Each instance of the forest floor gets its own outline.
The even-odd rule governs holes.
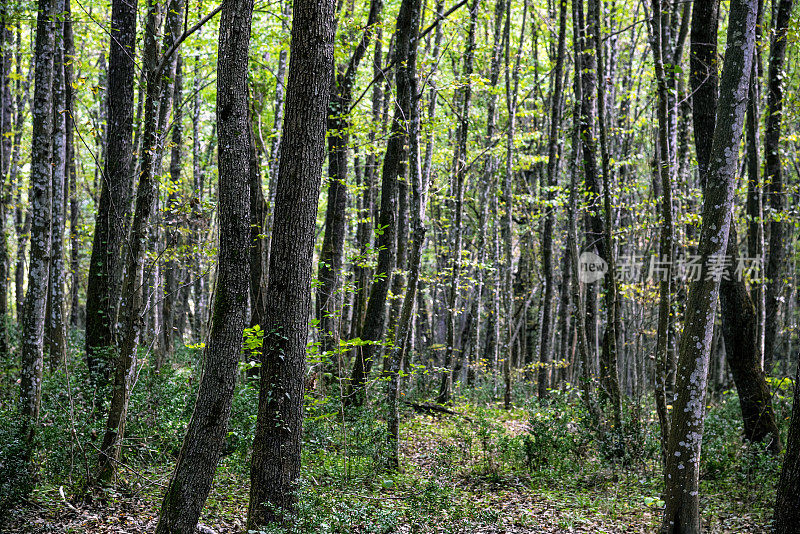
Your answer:
[[[663,502],[658,499],[658,467],[642,460],[636,467],[608,464],[590,456],[585,441],[570,438],[568,452],[560,455],[542,455],[541,450],[557,450],[567,442],[559,441],[576,428],[568,421],[563,425],[546,418],[539,427],[544,433],[536,434],[536,418],[527,410],[467,409],[470,416],[445,416],[438,418],[407,412],[402,430],[402,473],[389,476],[374,467],[379,461],[374,443],[382,437],[375,424],[338,425],[327,416],[307,419],[303,478],[305,483],[295,532],[400,533],[650,533],[656,531]],[[40,485],[25,503],[0,520],[0,532],[26,534],[65,533],[149,533],[155,530],[159,506],[174,460],[168,458],[157,465],[125,469],[116,490],[105,489],[77,500],[61,487]],[[771,489],[738,488],[704,482],[704,523],[708,533],[768,533]],[[243,533],[248,499],[248,468],[245,456],[233,454],[223,458],[200,522],[219,534]]]

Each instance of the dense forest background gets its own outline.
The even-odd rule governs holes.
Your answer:
[[[291,0],[160,1],[4,0],[0,13],[0,531],[19,532],[351,532],[796,532],[800,521],[800,413],[793,413],[800,337],[800,155],[800,25],[793,0],[458,0]]]

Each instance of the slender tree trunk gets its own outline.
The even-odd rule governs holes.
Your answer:
[[[121,0],[114,0],[112,4],[111,27],[108,80],[108,110],[107,155],[103,172],[89,270],[86,303],[86,359],[91,373],[102,381],[106,381],[113,366],[114,331],[116,303],[120,293],[120,283],[115,274],[120,271],[121,253],[125,232],[133,169],[133,146],[132,142],[133,122],[133,106],[137,4]]]
[[[660,273],[659,288],[660,292],[656,340],[655,383],[655,399],[661,434],[662,458],[666,466],[666,450],[670,432],[670,421],[667,409],[666,386],[669,363],[668,347],[669,341],[673,274],[672,270],[674,243],[672,188],[674,167],[670,152],[669,88],[664,59],[665,42],[668,34],[668,8],[661,0],[652,0],[652,19],[651,40],[658,91],[658,168],[661,188],[661,224],[658,263],[665,271]]]
[[[234,0],[224,4],[220,22],[217,74],[217,121],[220,140],[219,159],[220,249],[210,334],[203,357],[204,368],[194,409],[174,473],[163,501],[156,534],[193,534],[210,490],[227,432],[247,311],[247,296],[249,289],[250,164],[252,139],[248,102],[247,79],[253,0]]]
[[[73,65],[75,58],[74,40],[70,4],[70,0],[65,0],[64,9],[65,13],[64,34],[66,60],[65,65],[66,113],[67,169],[70,231],[69,235],[70,245],[70,312],[69,325],[73,328],[78,328],[80,320],[80,304],[79,299],[80,279],[80,256],[81,248],[79,232],[79,221],[80,217],[79,204],[79,196],[77,188],[77,179],[76,156],[74,134],[75,123],[74,108]]]
[[[703,267],[700,279],[691,283],[686,309],[686,319],[679,352],[676,398],[674,403],[672,424],[667,451],[665,509],[661,533],[700,533],[699,496],[699,466],[705,416],[705,402],[708,367],[713,331],[715,303],[719,293],[719,276],[709,276],[710,258],[722,256],[726,253],[732,216],[732,210],[738,160],[738,150],[746,109],[755,38],[756,0],[733,0],[730,9],[727,47],[721,79],[721,87],[716,126],[706,174],[702,224],[698,250]]]
[[[503,264],[502,268],[504,311],[505,323],[503,329],[503,349],[505,353],[503,361],[504,393],[504,409],[511,409],[511,375],[514,322],[513,250],[513,171],[515,130],[519,81],[519,66],[526,25],[528,5],[527,0],[523,7],[523,13],[516,60],[512,69],[510,61],[511,40],[510,35],[511,3],[507,3],[505,27],[504,31],[506,44],[505,55],[506,72],[505,81],[507,109],[509,113],[506,144],[506,161],[502,192],[504,207],[500,226],[503,245]]]
[[[472,77],[475,51],[475,38],[478,10],[478,2],[473,0],[470,6],[470,18],[461,83],[462,87],[458,91],[461,97],[453,166],[453,175],[451,183],[451,194],[453,198],[453,216],[451,260],[448,300],[447,344],[445,352],[444,370],[441,379],[438,400],[441,404],[448,403],[452,394],[453,368],[455,361],[456,340],[455,335],[458,312],[458,300],[462,261],[463,217],[464,190],[466,175],[468,130],[472,88]]]
[[[769,253],[766,269],[764,352],[763,358],[765,371],[770,374],[777,346],[777,338],[778,312],[784,287],[783,279],[783,266],[785,254],[784,238],[786,225],[780,215],[784,208],[783,176],[780,149],[780,143],[783,109],[784,74],[788,27],[793,7],[793,0],[779,0],[777,14],[773,24],[768,73],[766,128],[764,137],[766,186],[767,186],[771,219],[769,223]]]
[[[12,94],[12,62],[13,38],[8,3],[4,2],[0,7],[0,61],[2,62],[0,70],[0,121],[0,174],[0,360],[8,355],[8,336],[7,327],[9,316],[8,299],[10,262],[6,231],[6,220],[10,202],[10,169],[13,138],[13,126],[14,100]]]
[[[281,147],[270,260],[270,276],[266,298],[270,304],[265,319],[258,417],[255,431],[247,527],[250,531],[281,520],[283,513],[292,513],[297,497],[301,449],[303,394],[308,323],[311,304],[312,263],[321,172],[324,159],[327,109],[333,72],[333,44],[335,31],[334,2],[298,0],[295,4],[287,88],[286,113]]]
[[[583,95],[583,45],[577,37],[574,41],[574,53],[575,63],[573,72],[574,84],[573,123],[570,169],[570,186],[567,215],[568,215],[567,242],[571,257],[571,288],[575,319],[576,338],[581,368],[580,382],[584,404],[592,415],[596,414],[594,399],[593,375],[586,319],[586,303],[581,292],[581,283],[577,224],[579,212],[578,208],[579,184],[579,166],[582,160],[583,119],[582,114],[584,100]],[[582,28],[581,15],[582,5],[578,2],[572,1],[573,35],[579,36]]]
[[[15,51],[16,96],[14,125],[15,131],[11,158],[10,181],[14,186],[15,194],[14,224],[17,236],[17,249],[15,269],[15,300],[17,321],[21,326],[24,315],[26,250],[31,225],[30,210],[24,209],[21,192],[23,188],[19,182],[20,156],[24,130],[21,126],[25,119],[25,109],[30,99],[30,87],[35,69],[29,69],[27,78],[23,78],[22,71],[21,46],[21,30],[18,22],[16,28]]]
[[[66,126],[66,95],[64,71],[65,62],[63,33],[64,21],[56,21],[56,49],[53,68],[53,117],[51,197],[51,259],[49,267],[49,284],[46,310],[45,344],[51,370],[57,368],[66,359],[66,327],[64,315],[64,284],[65,280],[64,263],[64,242],[66,197],[65,193],[67,165]]]
[[[325,229],[320,256],[318,272],[319,285],[317,290],[316,313],[320,328],[323,353],[333,351],[338,347],[343,328],[341,282],[344,257],[344,244],[347,225],[346,214],[348,199],[347,179],[348,169],[348,155],[350,140],[350,111],[359,64],[366,53],[372,36],[380,20],[383,0],[372,0],[364,32],[343,71],[336,77],[331,94],[328,115],[328,184]]]
[[[164,271],[163,316],[162,320],[163,336],[163,350],[156,355],[156,362],[159,367],[164,363],[164,359],[174,351],[175,337],[179,315],[185,312],[177,308],[180,296],[178,286],[179,279],[180,263],[176,258],[181,243],[177,227],[177,222],[180,185],[183,154],[183,112],[182,108],[183,92],[183,64],[181,56],[177,54],[172,99],[173,116],[172,125],[172,144],[170,154],[169,174],[170,178],[170,193],[167,200],[167,209],[165,213],[167,219],[164,229],[166,240],[166,249],[165,254],[168,259],[164,265]]]
[[[604,277],[604,300],[606,308],[606,327],[603,337],[601,355],[601,383],[603,391],[611,404],[612,420],[615,426],[619,427],[621,420],[621,397],[618,373],[617,352],[618,335],[621,328],[619,318],[619,305],[617,301],[617,287],[612,228],[611,183],[613,182],[608,145],[606,123],[606,96],[607,76],[604,59],[602,33],[602,21],[603,17],[601,0],[589,0],[588,19],[588,33],[593,47],[596,61],[597,115],[597,127],[601,160],[601,178],[598,185],[602,185],[603,217],[602,221],[596,216],[592,217],[595,232],[602,235],[600,248],[601,254],[607,265],[608,275]],[[599,190],[596,184],[594,190]]]
[[[398,175],[405,157],[406,132],[404,124],[406,119],[400,106],[396,102],[391,130],[383,162],[381,199],[379,225],[382,230],[377,239],[376,247],[379,251],[376,274],[380,275],[371,286],[361,338],[366,341],[376,342],[383,340],[386,320],[386,305],[389,290],[396,265],[397,251],[397,229]],[[380,347],[372,343],[363,345],[357,353],[345,400],[348,405],[362,406],[366,399],[366,383],[376,356],[380,353]]]
[[[410,335],[411,319],[419,277],[425,234],[425,209],[427,182],[420,169],[419,141],[420,128],[418,87],[416,70],[418,35],[420,20],[420,0],[403,0],[397,17],[396,30],[398,67],[396,74],[399,109],[407,119],[408,163],[408,173],[412,188],[412,221],[413,243],[409,263],[409,277],[401,312],[395,333],[395,346],[391,348],[386,367],[388,376],[387,387],[387,412],[388,470],[398,470],[400,466],[399,457],[399,415],[398,404],[400,367],[407,348]]]
[[[32,109],[33,129],[32,133],[29,200],[31,212],[31,264],[28,275],[28,288],[25,298],[22,328],[20,402],[24,438],[30,455],[38,422],[41,399],[41,385],[43,370],[43,348],[46,304],[49,274],[51,231],[50,232],[52,172],[51,164],[53,125],[53,72],[55,49],[55,19],[61,9],[58,0],[41,0],[38,4],[35,50],[35,82]]]
[[[251,124],[251,145],[249,150],[250,208],[250,242],[249,246],[250,268],[249,293],[250,311],[249,327],[263,327],[268,304],[266,298],[268,268],[266,263],[267,255],[268,240],[265,235],[267,220],[268,205],[263,193],[259,159]],[[248,352],[247,357],[251,363],[260,363],[260,350]],[[256,366],[248,369],[247,377],[252,379],[258,377],[260,367]]]
[[[541,331],[541,344],[539,352],[541,366],[538,375],[538,398],[547,397],[551,382],[552,374],[551,319],[552,315],[551,308],[554,295],[553,251],[553,235],[555,223],[555,190],[558,185],[559,131],[561,126],[564,60],[566,55],[566,27],[567,9],[565,0],[559,0],[559,23],[556,62],[554,74],[554,85],[550,100],[551,108],[547,169],[547,194],[548,205],[542,232],[542,257],[544,276],[544,289]]]

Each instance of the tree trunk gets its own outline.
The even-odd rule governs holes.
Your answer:
[[[70,312],[69,325],[73,328],[78,328],[80,320],[80,304],[79,300],[80,278],[80,251],[79,220],[80,216],[77,183],[76,155],[74,137],[74,126],[75,122],[74,113],[73,64],[75,58],[74,39],[71,14],[70,0],[65,0],[64,12],[65,16],[64,36],[66,61],[65,66],[66,110],[67,174],[68,186],[70,231],[69,235],[70,245]]]
[[[604,298],[606,309],[606,323],[601,354],[601,383],[603,391],[611,405],[613,425],[618,428],[621,423],[621,397],[618,373],[617,352],[618,336],[621,328],[619,318],[619,305],[617,299],[617,286],[612,227],[611,185],[612,181],[610,159],[607,136],[606,119],[606,87],[608,83],[604,60],[601,24],[603,17],[602,9],[603,3],[599,0],[589,0],[588,20],[588,29],[593,44],[597,73],[597,129],[599,134],[602,176],[600,182],[602,186],[603,210],[603,219],[599,225],[597,217],[593,217],[596,233],[602,231],[602,240],[600,250],[607,265],[608,275],[604,277]]]
[[[553,91],[550,99],[551,109],[547,167],[547,191],[546,196],[548,203],[542,234],[542,259],[544,275],[544,289],[541,331],[541,343],[539,354],[541,366],[538,375],[538,398],[546,398],[551,384],[552,372],[551,321],[552,315],[551,310],[554,294],[553,249],[553,235],[555,223],[555,190],[558,186],[559,136],[562,112],[563,74],[566,51],[566,17],[567,9],[565,0],[559,0],[559,21],[558,40]]]
[[[420,128],[418,87],[416,70],[418,35],[420,20],[420,0],[402,0],[396,23],[397,63],[398,67],[396,72],[398,109],[406,117],[409,165],[408,170],[413,195],[412,210],[413,246],[409,260],[409,277],[401,312],[395,333],[395,346],[391,348],[386,367],[388,376],[387,387],[388,414],[387,418],[388,470],[399,470],[399,413],[398,406],[399,384],[399,371],[408,343],[416,290],[418,285],[422,254],[425,237],[425,209],[427,182],[420,169],[419,141]]]
[[[144,108],[144,126],[141,167],[134,214],[125,263],[125,276],[119,318],[120,328],[117,339],[112,396],[98,466],[98,480],[110,480],[120,456],[131,386],[136,370],[137,353],[146,307],[144,286],[148,277],[145,272],[145,257],[150,235],[150,219],[157,201],[157,184],[156,172],[163,148],[161,125],[165,123],[173,91],[163,83],[174,75],[174,69],[159,69],[159,57],[156,39],[157,4],[152,0],[148,8],[148,14],[143,62],[146,70],[147,84]],[[169,6],[163,50],[168,51],[179,34],[183,11],[181,0],[173,0]]]
[[[780,143],[783,109],[783,84],[788,28],[794,0],[779,0],[771,42],[768,73],[766,129],[764,139],[766,184],[768,188],[769,205],[772,217],[769,223],[769,255],[766,270],[764,353],[763,358],[765,371],[770,374],[777,346],[778,311],[780,307],[781,298],[785,285],[782,278],[785,253],[784,236],[786,223],[780,219],[784,206],[783,176],[780,149]]]
[[[181,56],[177,54],[172,99],[173,104],[172,139],[169,168],[170,182],[170,193],[167,200],[167,209],[164,215],[168,218],[164,229],[166,240],[166,249],[165,254],[168,259],[164,265],[164,271],[163,316],[162,320],[163,336],[163,344],[162,351],[156,354],[156,363],[158,367],[164,363],[164,359],[174,351],[175,333],[179,314],[184,314],[183,310],[177,309],[179,298],[178,278],[181,263],[176,259],[179,251],[180,239],[177,228],[178,220],[180,182],[183,153],[183,114],[182,109],[183,89],[182,60]]]
[[[451,181],[452,209],[453,215],[451,261],[448,300],[447,343],[445,352],[444,370],[441,379],[437,402],[444,404],[449,402],[452,393],[453,371],[456,355],[456,341],[455,337],[456,319],[459,314],[457,302],[458,297],[462,263],[463,217],[464,189],[466,176],[468,129],[472,89],[472,77],[475,51],[475,36],[478,12],[478,2],[474,0],[470,6],[470,16],[463,71],[461,75],[463,88],[457,91],[461,97],[453,166],[453,176]]]
[[[396,102],[391,130],[383,162],[381,200],[379,226],[382,230],[377,239],[376,247],[379,251],[376,274],[380,275],[371,286],[361,337],[364,341],[377,342],[383,341],[386,319],[386,303],[396,264],[398,186],[397,181],[402,163],[405,158],[406,133],[404,124],[406,119],[400,106]],[[362,406],[366,399],[366,383],[376,356],[380,353],[380,346],[370,343],[362,346],[357,352],[345,400],[347,405]]]
[[[702,266],[701,279],[691,283],[686,309],[686,319],[679,352],[677,384],[671,431],[667,451],[665,510],[661,529],[662,533],[700,533],[699,496],[699,466],[705,416],[705,402],[708,367],[713,331],[715,305],[719,291],[720,279],[709,272],[710,258],[723,256],[726,252],[730,228],[738,159],[738,151],[746,108],[755,39],[756,0],[732,0],[728,30],[728,42],[722,74],[717,120],[707,169],[701,232],[698,249]]]
[[[793,534],[797,532],[797,528],[800,523],[800,509],[797,505],[797,497],[800,493],[800,386],[800,366],[798,366],[798,374],[795,380],[794,402],[787,441],[787,447],[778,484],[774,518],[775,534]]]
[[[45,343],[50,369],[56,369],[67,358],[66,327],[64,317],[64,284],[65,280],[64,263],[64,243],[66,198],[65,194],[67,163],[66,128],[66,112],[65,65],[63,32],[64,26],[63,21],[56,21],[56,49],[53,68],[53,117],[51,197],[51,259],[49,267],[49,281],[45,335]]]
[[[658,153],[657,158],[661,189],[661,224],[658,263],[666,272],[660,272],[658,318],[656,338],[655,371],[655,399],[661,434],[662,458],[666,466],[666,453],[670,430],[666,383],[669,370],[668,351],[670,328],[670,319],[672,312],[672,283],[674,274],[672,270],[674,242],[672,188],[674,168],[670,145],[671,138],[670,128],[668,75],[665,71],[664,53],[668,32],[669,13],[666,5],[660,0],[652,0],[652,45],[658,92]]]
[[[285,513],[292,513],[297,497],[302,433],[302,414],[306,348],[311,301],[312,265],[321,172],[325,148],[326,120],[333,68],[333,43],[335,30],[334,1],[297,0],[295,4],[283,136],[281,147],[270,258],[270,274],[266,299],[270,304],[265,319],[258,416],[252,458],[250,498],[247,522],[247,529],[256,529],[281,520]]]
[[[380,22],[380,16],[383,6],[383,0],[372,0],[370,10],[364,31],[343,72],[336,76],[331,94],[328,113],[328,184],[325,229],[319,261],[318,275],[319,283],[316,299],[316,314],[320,327],[322,353],[337,350],[343,329],[341,284],[345,235],[347,226],[346,213],[348,198],[347,182],[348,166],[348,154],[350,141],[349,120],[353,88],[355,84],[359,65],[367,50],[372,36]]]
[[[0,85],[0,134],[2,138],[0,142],[0,358],[5,358],[8,353],[8,334],[7,330],[9,315],[8,301],[10,260],[8,250],[6,231],[6,218],[10,202],[10,169],[13,138],[13,122],[14,100],[12,94],[12,63],[13,37],[8,4],[4,2],[0,8],[0,60],[2,64],[0,71],[2,78]]]
[[[108,79],[108,112],[107,155],[103,172],[100,197],[97,212],[89,270],[86,303],[86,356],[89,369],[93,376],[103,382],[107,380],[113,365],[113,354],[116,301],[120,293],[120,282],[116,277],[121,259],[132,181],[133,155],[132,133],[133,129],[133,108],[137,4],[121,0],[114,0],[112,4],[110,45]]]
[[[53,96],[52,91],[55,48],[55,19],[60,10],[59,0],[41,0],[38,4],[35,50],[35,81],[32,114],[33,129],[32,133],[29,200],[31,212],[31,261],[28,277],[28,288],[25,298],[22,326],[20,400],[23,434],[30,456],[39,416],[43,367],[43,348],[46,304],[49,274],[51,234],[50,230],[52,173],[51,164],[53,124]]]
[[[203,358],[204,364],[197,399],[176,467],[163,501],[156,534],[193,534],[202,509],[209,493],[227,432],[247,311],[247,297],[249,289],[249,244],[251,135],[247,85],[248,60],[253,0],[237,0],[224,3],[220,23],[217,74],[217,122],[220,140],[219,153],[220,249],[210,334]]]

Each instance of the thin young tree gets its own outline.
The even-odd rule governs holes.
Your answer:
[[[456,353],[456,337],[457,319],[460,315],[457,302],[461,277],[462,263],[464,200],[464,193],[467,170],[467,147],[472,89],[472,76],[474,68],[476,31],[478,11],[478,2],[473,0],[469,8],[469,22],[463,68],[458,93],[461,97],[453,160],[453,174],[451,178],[452,216],[453,223],[451,231],[451,239],[449,284],[447,311],[447,339],[444,364],[437,401],[442,404],[450,402],[456,358],[461,358]]]
[[[49,267],[49,283],[46,310],[45,345],[50,368],[56,369],[66,358],[66,324],[64,318],[64,284],[65,280],[64,259],[64,244],[67,173],[66,91],[65,81],[64,24],[62,19],[56,22],[56,50],[53,69],[53,119],[51,197],[51,259]]]
[[[322,352],[331,351],[338,347],[341,331],[341,285],[345,238],[347,224],[346,211],[348,200],[347,178],[350,137],[350,123],[349,116],[358,69],[378,25],[383,7],[383,0],[372,0],[366,24],[360,39],[348,61],[336,76],[332,88],[328,114],[328,184],[325,228],[319,262],[318,274],[319,284],[316,296],[316,313],[321,332]]]

